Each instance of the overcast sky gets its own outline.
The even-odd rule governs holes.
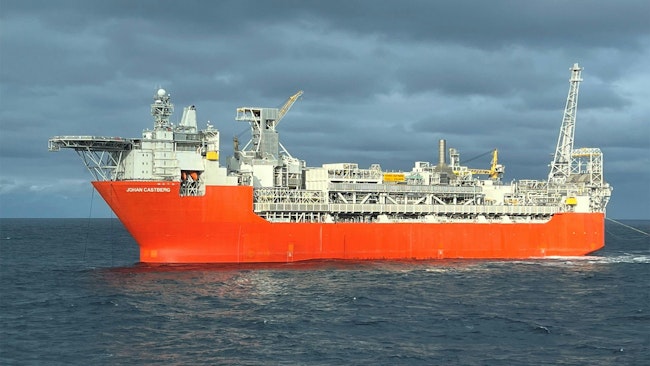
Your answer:
[[[463,161],[498,147],[500,162],[506,166],[506,179],[546,179],[556,143],[568,91],[571,64],[578,62],[583,68],[576,128],[575,147],[598,147],[603,150],[605,179],[615,187],[608,209],[609,217],[650,219],[650,11],[649,1],[495,1],[145,1],[58,1],[0,0],[0,217],[111,217],[110,210],[91,189],[91,176],[73,151],[47,152],[47,139],[57,135],[86,135],[140,137],[143,129],[153,127],[149,104],[158,86],[166,88],[176,106],[175,121],[179,121],[183,105],[196,105],[200,128],[209,121],[221,131],[222,159],[232,153],[232,137],[241,134],[240,140],[248,140],[248,124],[233,121],[238,106],[278,107],[299,89],[305,92],[280,125],[281,141],[293,156],[306,160],[310,167],[329,162],[357,162],[362,168],[378,162],[386,170],[411,170],[414,161],[437,161],[437,141],[442,138],[459,150]],[[470,162],[473,168],[489,168],[490,155]]]

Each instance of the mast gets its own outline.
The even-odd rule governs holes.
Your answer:
[[[579,88],[579,84],[582,80],[581,75],[582,68],[579,67],[578,63],[575,63],[571,69],[570,85],[562,123],[554,156],[548,178],[548,183],[565,183],[571,172],[570,163],[574,142],[574,138],[578,98]]]
[[[174,110],[174,107],[171,101],[170,95],[163,89],[159,88],[157,92],[154,96],[154,102],[151,106],[151,113],[154,118],[154,130],[162,129],[166,129],[172,126],[171,125],[169,119]]]

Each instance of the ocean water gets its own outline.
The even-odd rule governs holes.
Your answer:
[[[232,365],[646,365],[650,364],[650,238],[614,223],[607,222],[606,248],[591,256],[517,261],[426,261],[352,262],[330,261],[265,265],[181,265],[151,266],[138,264],[137,246],[116,219],[4,219],[0,221],[0,364],[7,365]],[[649,233],[650,221],[624,221],[628,225]]]

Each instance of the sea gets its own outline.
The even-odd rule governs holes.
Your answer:
[[[523,260],[347,261],[319,261],[283,264],[236,265],[146,265],[138,262],[138,247],[117,219],[1,219],[0,226],[0,364],[5,365],[650,365],[650,237],[650,221],[606,222],[606,247],[590,256]]]

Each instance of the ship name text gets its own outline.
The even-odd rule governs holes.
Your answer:
[[[126,190],[127,193],[168,193],[172,190],[168,187],[128,187]]]

